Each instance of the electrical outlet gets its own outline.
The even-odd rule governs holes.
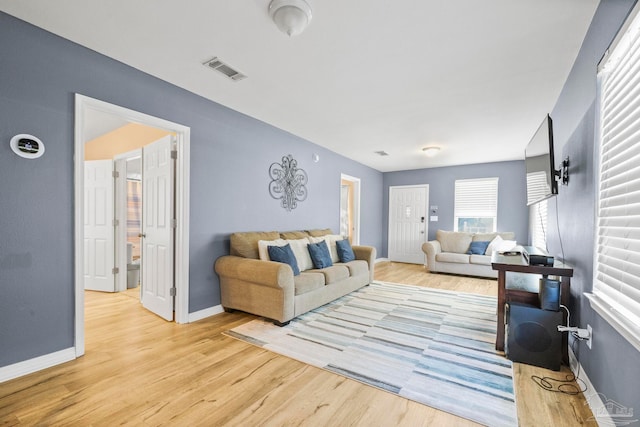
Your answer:
[[[592,328],[588,323],[587,328],[587,330],[589,334],[589,337],[587,341],[586,342],[587,347],[590,349],[592,348],[592,344],[593,334]]]

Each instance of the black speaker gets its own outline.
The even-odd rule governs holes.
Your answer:
[[[558,311],[560,308],[560,298],[561,286],[560,281],[548,279],[549,278],[541,278],[539,282],[539,297],[540,307],[544,310]]]
[[[507,336],[505,352],[508,358],[513,361],[559,371],[561,363],[561,351],[562,333],[557,330],[557,325],[562,325],[562,313],[558,311],[543,310],[533,306],[515,303],[509,303],[508,310]]]

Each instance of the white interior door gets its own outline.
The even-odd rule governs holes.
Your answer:
[[[142,210],[142,272],[141,276],[142,290],[142,303],[144,307],[167,320],[173,320],[174,302],[174,230],[172,223],[174,218],[174,179],[175,163],[171,156],[171,152],[173,147],[172,136],[167,136],[155,142],[143,147],[143,169],[142,178],[143,188],[142,195],[143,199]]]
[[[115,292],[114,269],[114,195],[113,160],[96,160],[94,161],[85,161],[84,166],[84,262],[84,285],[86,290],[92,290],[108,292]]]
[[[427,219],[428,185],[422,186],[412,186],[390,187],[389,200],[389,218],[388,253],[391,261],[419,264],[424,264],[424,254],[421,248],[426,239],[427,233]]]

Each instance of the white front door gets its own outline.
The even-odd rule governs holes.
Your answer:
[[[393,261],[418,264],[424,264],[424,255],[422,244],[426,241],[427,231],[427,219],[428,185],[422,186],[412,186],[390,187],[389,198],[389,220],[388,249],[389,259]]]
[[[115,292],[114,270],[114,191],[113,160],[84,161],[84,211],[83,215],[84,225],[84,290],[91,290],[109,292]]]
[[[173,148],[172,136],[167,136],[155,142],[143,147],[143,169],[142,178],[143,188],[142,195],[143,199],[142,208],[142,270],[141,277],[143,306],[166,320],[173,320],[174,302],[174,229],[172,224],[174,219],[174,184],[175,162],[170,154]]]

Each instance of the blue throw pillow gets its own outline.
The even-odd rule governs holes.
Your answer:
[[[320,269],[330,267],[333,265],[328,247],[325,241],[320,242],[308,244],[309,253],[315,268]]]
[[[289,244],[282,246],[267,246],[269,256],[272,261],[284,263],[290,265],[293,271],[294,276],[300,275],[300,271],[298,266],[297,261]]]
[[[490,242],[488,241],[473,241],[470,245],[469,249],[466,254],[472,255],[470,254],[484,255],[488,246]]]
[[[355,256],[349,241],[346,239],[336,241],[336,247],[339,258],[341,262],[346,263],[355,260]]]

